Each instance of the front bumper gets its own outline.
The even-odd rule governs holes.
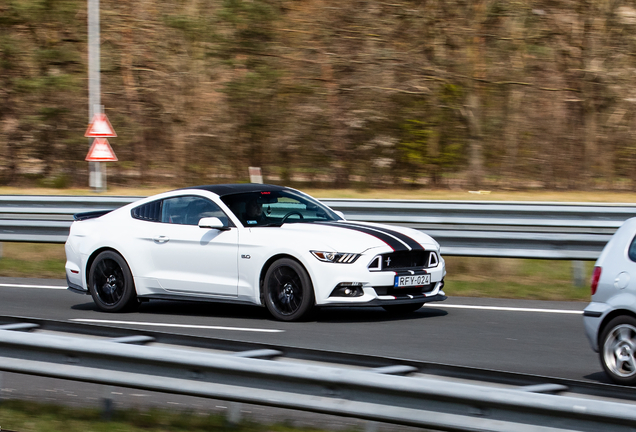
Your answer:
[[[378,248],[364,254],[353,264],[341,264],[318,262],[314,256],[308,255],[305,261],[307,263],[306,268],[310,274],[315,293],[315,303],[317,307],[340,306],[376,306],[396,304],[420,303],[443,300],[446,298],[442,290],[446,274],[445,263],[441,255],[437,266],[428,268],[375,271],[369,270],[368,266],[378,254],[391,252],[386,250]],[[422,287],[426,291],[415,292],[409,289],[401,290],[393,290],[396,276],[406,270],[412,274],[427,273],[431,275],[429,287]],[[341,286],[353,286],[362,291],[362,295],[347,297],[335,294],[335,290]]]
[[[391,305],[412,304],[434,302],[443,301],[447,299],[447,297],[443,291],[439,291],[439,293],[435,295],[410,295],[407,297],[401,298],[385,299],[379,297],[365,303],[351,302],[340,302],[342,303],[334,302],[322,305],[319,307],[349,307],[353,306],[358,307],[378,307]]]

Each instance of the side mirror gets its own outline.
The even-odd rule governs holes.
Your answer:
[[[216,217],[204,217],[199,220],[198,227],[203,228],[216,229],[221,231],[225,231],[230,229],[230,227],[224,225],[220,219]]]
[[[340,211],[334,210],[334,213],[340,217],[344,220],[346,220],[344,213]]]

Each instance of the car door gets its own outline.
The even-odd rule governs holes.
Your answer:
[[[153,276],[165,290],[186,294],[225,296],[236,296],[238,276],[237,262],[238,246],[238,231],[235,227],[225,230],[202,228],[198,226],[199,219],[205,217],[218,217],[227,225],[231,223],[223,211],[212,201],[201,196],[190,195],[163,199],[160,223],[154,224],[151,251],[154,270]]]

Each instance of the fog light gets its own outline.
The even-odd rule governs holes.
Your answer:
[[[362,288],[362,283],[356,282],[345,282],[338,284],[329,297],[359,297],[364,295],[364,292]]]

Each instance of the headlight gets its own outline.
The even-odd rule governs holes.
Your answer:
[[[348,253],[329,252],[319,251],[311,251],[312,255],[316,257],[319,260],[325,262],[350,264],[355,262],[362,254]]]

